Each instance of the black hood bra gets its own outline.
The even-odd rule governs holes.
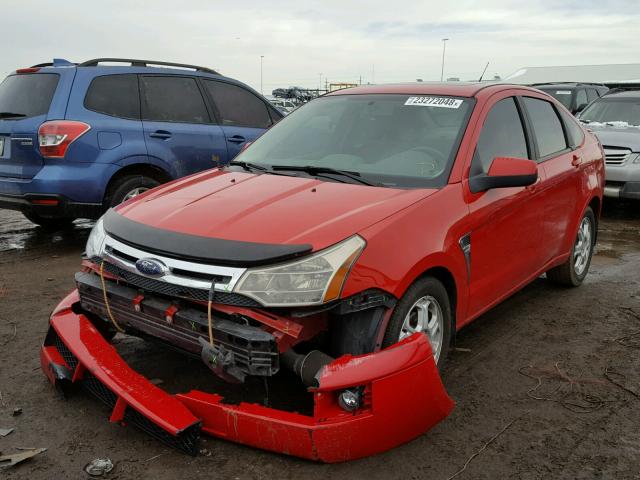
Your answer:
[[[178,259],[225,266],[244,267],[273,264],[303,255],[312,251],[312,246],[308,244],[270,244],[230,240],[185,234],[150,226],[130,220],[111,209],[104,216],[104,228],[108,234],[121,242],[150,253]]]

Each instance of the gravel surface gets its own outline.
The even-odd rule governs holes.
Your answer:
[[[72,230],[50,234],[37,229],[15,212],[0,211],[0,428],[15,428],[14,432],[0,440],[2,454],[14,453],[16,447],[47,447],[47,452],[1,474],[6,479],[89,478],[82,468],[95,458],[110,458],[116,466],[105,478],[274,479],[448,479],[476,454],[456,479],[625,479],[640,478],[640,255],[640,203],[607,203],[600,227],[598,249],[585,284],[577,289],[559,289],[541,278],[461,331],[443,376],[445,387],[457,404],[451,416],[422,437],[386,453],[358,461],[334,465],[323,465],[253,449],[205,436],[201,445],[209,454],[191,458],[168,449],[136,429],[110,424],[100,403],[80,392],[63,401],[40,372],[38,350],[47,329],[47,316],[63,295],[73,288],[73,279],[91,222],[77,223]],[[134,367],[151,378],[163,379],[162,387],[171,390],[197,385],[206,389],[210,378],[200,364],[129,337],[117,338],[118,348]],[[12,416],[14,408],[22,408],[22,415]]]

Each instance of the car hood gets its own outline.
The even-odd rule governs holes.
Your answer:
[[[432,194],[434,189],[397,189],[323,181],[311,178],[266,174],[253,174],[223,170],[206,172],[165,185],[120,206],[116,211],[129,220],[153,227],[189,235],[244,242],[272,244],[308,244],[316,251],[338,242]]]
[[[612,124],[614,125],[589,123],[585,126],[594,133],[599,139],[603,146],[608,146],[624,148],[628,148],[635,152],[640,152],[640,127]]]

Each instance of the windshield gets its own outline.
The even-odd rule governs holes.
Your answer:
[[[303,106],[278,123],[238,157],[240,161],[276,169],[283,174],[283,166],[311,167],[342,170],[358,175],[368,182],[390,187],[438,187],[446,184],[451,167],[473,106],[473,100],[453,97],[379,94],[375,95],[343,95],[322,97]]]
[[[542,88],[539,89],[550,95],[564,105],[567,109],[571,110],[572,91],[570,90],[558,88]]]
[[[20,118],[42,115],[48,113],[52,98],[58,83],[59,75],[55,74],[19,74],[7,76],[0,86],[0,110],[2,118],[9,118],[13,117]]]
[[[617,98],[603,98],[594,102],[580,114],[579,119],[586,123],[618,123],[636,126],[640,126],[640,98],[623,97]]]

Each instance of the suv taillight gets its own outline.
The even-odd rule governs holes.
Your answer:
[[[88,124],[77,121],[56,120],[43,123],[38,130],[38,138],[41,155],[50,158],[63,158],[70,144],[86,132],[91,128]]]

